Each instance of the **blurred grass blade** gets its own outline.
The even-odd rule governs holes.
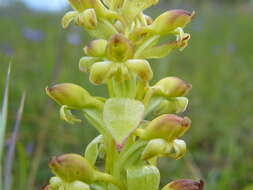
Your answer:
[[[5,84],[4,95],[2,105],[2,109],[0,111],[0,190],[4,189],[3,188],[2,177],[2,159],[4,143],[5,132],[7,123],[7,117],[8,107],[9,89],[10,73],[11,69],[11,65],[10,64],[8,70]]]
[[[24,106],[26,94],[25,91],[22,96],[22,97],[19,108],[17,113],[16,120],[12,135],[10,140],[10,144],[6,155],[5,161],[4,180],[4,190],[11,190],[12,182],[12,171],[16,145],[17,139],[18,134],[21,121],[23,113]]]
[[[24,145],[20,143],[17,144],[18,160],[17,159],[18,163],[18,181],[19,189],[22,190],[26,189],[27,182],[28,168],[28,159],[26,151]]]

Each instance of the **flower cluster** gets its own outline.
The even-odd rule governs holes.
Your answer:
[[[189,34],[184,32],[183,28],[192,20],[194,14],[183,10],[170,10],[153,19],[149,16],[143,13],[144,9],[157,4],[159,0],[69,0],[70,4],[74,10],[66,13],[62,20],[62,24],[65,29],[72,23],[85,29],[95,40],[91,41],[84,49],[85,56],[80,59],[79,64],[80,71],[89,72],[89,81],[95,85],[107,85],[109,98],[96,97],[91,95],[87,90],[75,84],[66,83],[56,85],[46,89],[47,94],[61,106],[60,118],[71,124],[82,121],[72,114],[71,110],[78,110],[83,113],[87,121],[91,123],[100,134],[87,146],[84,156],[76,154],[67,154],[52,158],[49,165],[55,176],[50,179],[49,185],[44,188],[50,190],[131,190],[137,189],[150,190],[158,190],[160,181],[160,176],[156,161],[160,157],[169,157],[178,160],[186,154],[186,144],[181,138],[191,126],[191,120],[187,117],[183,117],[176,115],[185,111],[188,104],[187,94],[191,89],[191,85],[177,77],[171,76],[160,80],[155,85],[150,85],[153,73],[148,59],[157,59],[167,56],[171,51],[176,49],[183,50],[187,45],[190,38]],[[177,180],[166,185],[162,190],[203,190],[203,183],[190,180]],[[104,168],[99,170],[96,166],[96,160],[101,157],[104,161]],[[164,43],[164,37],[170,37],[170,41]]]

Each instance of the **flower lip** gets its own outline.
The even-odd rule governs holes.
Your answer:
[[[199,181],[199,182],[187,179],[180,179],[182,180],[177,180],[173,182],[169,185],[170,188],[174,190],[203,190],[204,185],[204,181],[202,180]]]

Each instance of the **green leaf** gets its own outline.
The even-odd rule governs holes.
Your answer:
[[[100,135],[98,136],[90,142],[85,151],[85,158],[93,165],[94,165],[96,161],[98,156],[101,149],[100,145],[103,143],[103,137],[104,136]]]
[[[127,189],[130,190],[138,190],[136,189],[145,190],[156,190],[159,188],[160,178],[160,174],[158,169],[154,166],[135,166],[127,169]]]
[[[139,101],[134,100],[126,98],[112,98],[107,100],[104,106],[103,118],[106,126],[114,138],[118,146],[122,146],[130,134],[137,128],[143,117],[144,113],[144,105]]]

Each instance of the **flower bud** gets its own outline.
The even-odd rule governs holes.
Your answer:
[[[94,175],[95,171],[88,161],[83,157],[77,154],[65,154],[65,155],[54,157],[50,160],[49,165],[51,169],[55,174],[66,182],[72,182],[77,180],[85,182],[90,183],[94,181],[95,177]]]
[[[80,13],[75,17],[75,24],[78,26],[85,27],[87,29],[91,30],[96,29],[98,21],[97,20],[96,11],[95,13],[94,9],[90,8],[91,9],[87,9]]]
[[[74,11],[70,11],[68,12],[63,16],[62,21],[62,26],[64,29],[68,28],[69,25],[74,19],[78,14],[78,12]]]
[[[181,180],[177,180],[172,182],[168,184],[164,187],[163,186],[162,190],[203,190],[204,186],[204,184],[203,180],[200,180],[199,182],[187,179],[179,179]]]
[[[112,36],[108,43],[106,50],[107,56],[109,60],[116,61],[125,61],[128,59],[132,58],[134,54],[134,48],[130,41],[125,37],[121,34],[116,34]]]
[[[152,68],[150,66],[149,62],[143,59],[131,59],[129,60],[125,63],[130,71],[131,71],[136,74],[137,74],[137,75],[140,79],[144,81],[148,81],[152,79],[153,75]]]
[[[137,130],[137,135],[146,140],[160,138],[167,140],[170,142],[182,136],[189,128],[191,123],[190,119],[186,117],[184,118],[171,114],[165,114],[158,117],[151,121],[145,129],[141,129]]]
[[[102,62],[98,62],[92,65],[90,72],[90,76],[89,78],[92,83],[97,85],[105,83],[107,79],[111,76],[114,70],[114,63],[109,61],[106,61]]]
[[[187,107],[188,103],[188,99],[185,97],[175,97],[177,98],[173,98],[162,100],[159,107],[155,110],[155,113],[161,115],[159,114],[176,113],[180,113],[185,111]]]
[[[172,145],[168,143],[168,142],[163,139],[156,139],[149,141],[149,142],[145,148],[141,156],[141,159],[146,160],[148,160],[156,156],[163,156],[164,154],[165,153],[170,151],[172,147]]]
[[[82,57],[79,62],[79,67],[80,71],[85,72],[89,72],[92,65],[99,60],[98,58],[94,57],[90,57],[84,56],[86,57]]]
[[[102,39],[98,39],[100,40],[94,40],[89,43],[84,49],[84,51],[88,56],[97,57],[103,57],[105,56],[105,52],[107,44],[107,41]]]
[[[69,83],[61,83],[63,84],[58,84],[50,88],[46,88],[46,93],[54,100],[59,104],[61,105],[65,105],[72,109],[81,109],[88,106],[94,105],[94,101],[92,96],[83,88],[77,85]]]
[[[170,10],[172,11],[168,11],[162,14],[156,18],[150,27],[154,33],[162,35],[168,34],[174,30],[179,27],[185,27],[192,19],[195,13],[191,13],[184,10]]]
[[[175,77],[168,77],[166,78],[165,78],[156,83],[152,88],[154,88],[154,94],[161,95],[167,97],[177,97],[186,95],[190,90],[191,90],[192,86],[179,78]]]

